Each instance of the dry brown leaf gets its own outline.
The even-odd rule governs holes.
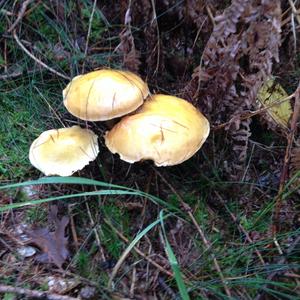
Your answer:
[[[57,216],[57,207],[52,205],[49,218],[53,219],[55,226],[55,232],[50,232],[49,228],[45,228],[31,229],[26,232],[31,239],[30,242],[34,244],[41,249],[43,253],[37,256],[37,260],[43,263],[52,263],[61,269],[63,264],[69,255],[69,252],[67,248],[68,239],[65,235],[65,229],[69,222],[69,218],[65,216],[60,219]]]

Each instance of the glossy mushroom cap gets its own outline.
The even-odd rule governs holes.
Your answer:
[[[209,122],[192,104],[182,99],[172,96],[158,94],[153,96],[138,110],[136,114],[125,117],[110,130],[105,136],[105,141],[106,145],[112,153],[118,153],[121,159],[130,163],[148,159],[153,160],[156,166],[169,166],[179,164],[188,159],[199,150],[209,134]]]
[[[99,150],[97,139],[98,137],[90,130],[81,128],[78,126],[74,126],[69,128],[54,129],[43,132],[31,145],[29,153],[29,158],[32,165],[48,176],[49,175],[70,176],[75,172],[82,169],[86,165],[97,157]]]
[[[142,105],[144,100],[149,94],[149,90],[147,84],[139,77],[133,73],[127,71],[111,70],[106,70],[104,69],[91,72],[84,75],[76,76],[66,87],[63,92],[64,105],[71,114],[81,119],[91,121],[99,121],[108,120],[125,115],[135,110]]]

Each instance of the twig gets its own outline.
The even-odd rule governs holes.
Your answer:
[[[0,13],[7,16],[11,16],[15,15],[11,12],[3,8],[1,10],[0,8]]]
[[[300,25],[300,17],[299,10],[298,12],[293,1],[292,0],[288,0],[289,3],[292,10],[292,12],[295,16],[299,25]]]
[[[0,284],[0,294],[3,293],[12,293],[20,295],[24,295],[29,297],[32,298],[38,298],[46,300],[74,300],[79,299],[73,297],[56,294],[52,293],[34,290],[26,289],[27,288],[14,287]]]
[[[173,277],[173,273],[167,270],[163,267],[150,258],[145,254],[137,247],[135,246],[133,249],[141,256],[145,259],[155,267],[165,274],[169,276],[169,277]],[[121,265],[124,261],[129,253],[124,253],[126,254],[125,256],[123,252],[123,255],[122,255],[117,263],[114,268],[111,275],[108,286],[111,287],[112,281],[115,276],[117,273]],[[111,227],[120,238],[127,243],[129,243],[129,240],[120,232],[108,221],[105,218],[104,221],[107,225]]]
[[[288,171],[289,163],[291,155],[291,151],[295,133],[297,128],[297,122],[299,117],[300,109],[300,81],[299,84],[295,93],[294,92],[295,97],[295,101],[293,114],[291,120],[290,131],[287,137],[287,145],[284,160],[281,174],[280,179],[280,181],[278,193],[276,198],[275,211],[274,219],[272,229],[273,236],[275,237],[276,233],[278,229],[279,216],[281,205],[284,188],[286,180],[288,177]]]
[[[8,67],[7,56],[7,42],[5,38],[4,41],[4,51],[3,55],[4,61],[4,70],[6,74],[8,71],[8,69],[7,65]]]
[[[68,80],[72,80],[71,79],[70,77],[63,74],[50,67],[43,62],[32,54],[22,43],[17,35],[15,29],[13,32],[13,36],[15,40],[22,50],[35,61],[40,65],[47,69],[51,72],[57,75],[58,76]]]
[[[9,251],[13,253],[14,250],[13,249],[10,245],[7,244],[5,240],[3,240],[0,236],[0,241]]]
[[[64,128],[66,127],[62,120],[62,119],[51,105],[44,95],[41,92],[38,88],[34,86],[34,87],[37,91],[42,99],[45,101],[48,106],[50,111],[52,111],[55,116],[60,122]]]
[[[239,230],[244,234],[246,238],[249,243],[253,244],[253,240],[251,238],[249,234],[238,220],[236,216],[228,209],[224,201],[221,196],[220,196],[218,192],[215,192],[215,193],[228,212],[234,223],[237,224]],[[265,265],[265,262],[261,254],[257,248],[255,246],[254,248],[255,252],[262,264]]]
[[[291,21],[291,15],[290,15],[284,19],[283,18],[284,14],[282,14],[281,19],[282,17],[281,26],[282,27],[284,26]],[[296,12],[296,15],[300,15],[300,10],[299,8]],[[287,12],[291,9],[287,9],[286,12]],[[296,30],[298,27],[297,25]]]
[[[293,242],[287,250],[286,253],[286,255],[280,258],[276,263],[277,265],[281,265],[285,263],[289,254],[292,253],[295,248],[300,242],[300,234]],[[265,292],[267,289],[269,285],[270,284],[265,284],[260,290],[262,291],[253,299],[256,300],[261,300],[265,299]],[[279,270],[275,270],[275,271],[269,274],[266,280],[269,282],[273,280],[275,276],[284,271],[280,269]]]
[[[22,19],[26,11],[27,7],[30,3],[34,1],[35,0],[27,0],[25,1],[24,1],[18,14],[18,16],[14,23],[13,23],[7,31],[9,33],[13,31]]]
[[[209,4],[205,5],[206,10],[208,14],[210,20],[213,26],[214,29],[216,25],[214,17],[211,9],[209,5],[207,5]]]
[[[23,76],[28,75],[29,75],[33,74],[37,72],[36,70],[27,70],[26,72],[20,71],[16,71],[11,73],[7,73],[7,72],[3,74],[0,74],[0,80],[5,80],[13,78],[15,78],[25,75]]]
[[[92,11],[90,16],[89,23],[88,31],[86,41],[84,53],[83,63],[82,68],[82,73],[84,73],[85,67],[85,59],[87,55],[89,40],[91,32],[92,24],[93,19],[97,3],[97,0],[94,0]]]
[[[129,295],[132,300],[134,297],[134,293],[137,276],[136,275],[136,266],[134,266],[132,272],[132,277],[130,289]]]
[[[106,257],[105,256],[104,251],[101,244],[99,235],[97,229],[97,227],[92,216],[89,205],[88,206],[88,201],[85,202],[87,211],[91,224],[92,225],[95,237],[98,248],[101,255],[101,258],[103,262],[106,261]],[[86,200],[86,197],[85,198]]]
[[[180,201],[183,208],[188,214],[200,235],[203,242],[208,252],[211,248],[211,244],[209,240],[206,237],[203,231],[200,226],[197,222],[194,216],[193,216],[191,207],[186,203],[182,197],[175,189],[164,177],[160,172],[153,168],[155,171],[163,181],[178,198]],[[219,264],[214,253],[210,251],[211,252],[211,256],[213,260],[215,268],[218,274],[223,285],[225,291],[228,297],[231,297],[231,293],[228,287],[225,279]]]
[[[252,112],[251,111],[244,114],[239,117],[239,120],[243,120],[248,119],[254,116],[262,113],[268,110],[274,106],[278,105],[294,97],[295,95],[295,93],[294,93],[286,97],[275,102],[270,105]],[[229,121],[213,127],[212,129],[213,131],[221,129],[232,123],[232,119]]]
[[[68,207],[68,214],[70,219],[70,223],[71,231],[73,239],[76,252],[78,252],[78,246],[79,244],[76,230],[75,226],[74,217],[72,213],[71,204],[69,204]]]
[[[0,76],[0,80],[5,80],[18,77],[24,74],[23,73],[22,71],[17,71],[15,72],[14,72],[10,74],[1,74]]]
[[[151,26],[155,20],[156,29],[157,33],[157,58],[156,67],[154,71],[154,75],[158,73],[159,66],[160,62],[160,33],[158,24],[157,19],[156,9],[155,5],[155,1],[153,0],[151,0],[151,3],[153,11],[153,18],[151,22]]]

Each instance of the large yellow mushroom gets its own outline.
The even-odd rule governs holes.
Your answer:
[[[29,158],[32,165],[48,176],[49,175],[70,176],[75,172],[82,169],[83,167],[96,158],[99,151],[97,136],[90,130],[82,128],[78,126],[74,126],[69,128],[54,129],[43,132],[31,145],[29,153]]]
[[[110,70],[102,69],[82,75],[76,76],[66,87],[63,92],[64,105],[71,114],[81,119],[91,121],[101,121],[108,120],[125,115],[135,110],[142,105],[144,100],[149,94],[149,90],[147,84],[138,76],[128,71]]]
[[[157,94],[148,99],[144,104],[135,114],[125,117],[108,132],[106,132],[105,139],[106,145],[112,153],[118,153],[121,159],[130,163],[148,159],[153,160],[156,166],[169,166],[178,164],[188,159],[199,150],[209,134],[209,122],[194,106],[185,100],[173,96]]]

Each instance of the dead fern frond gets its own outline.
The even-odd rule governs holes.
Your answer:
[[[278,50],[280,43],[280,20],[281,12],[279,0],[266,0],[261,2],[244,0],[233,0],[230,6],[214,18],[215,26],[202,55],[202,64],[194,70],[191,80],[183,90],[184,96],[200,107],[210,118],[212,123],[216,125],[230,120],[234,120],[233,126],[228,126],[229,131],[233,145],[234,154],[232,166],[236,180],[242,174],[238,171],[243,169],[247,155],[248,141],[250,134],[250,120],[238,121],[240,116],[247,111],[256,108],[256,101],[257,93],[262,84],[272,72],[273,61],[279,62]]]

